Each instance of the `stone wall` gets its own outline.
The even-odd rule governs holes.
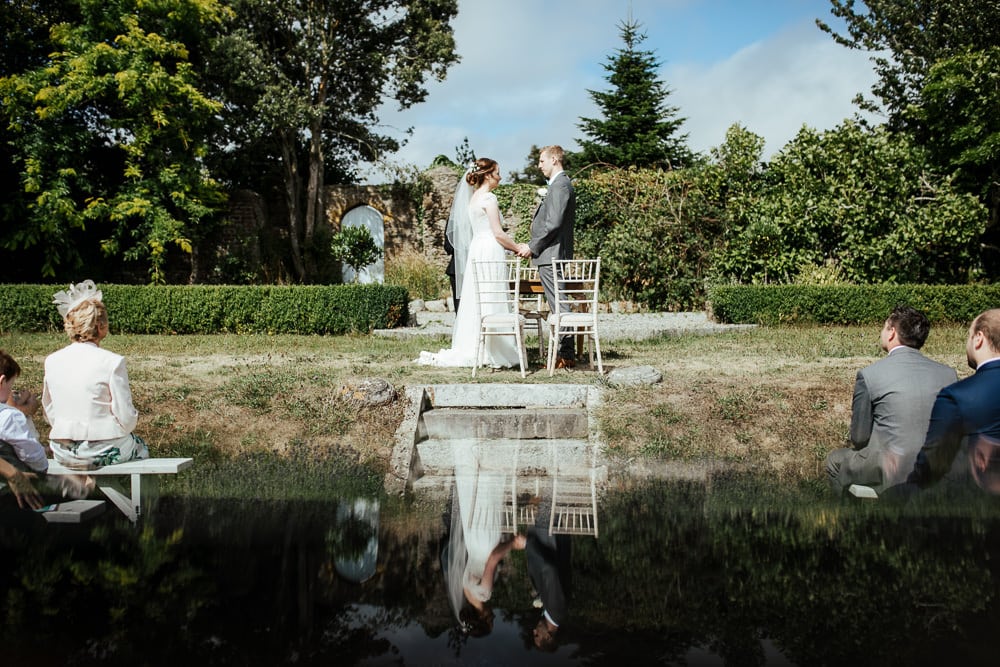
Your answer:
[[[409,191],[391,186],[331,186],[327,188],[327,202],[326,219],[333,231],[338,231],[343,215],[357,206],[370,206],[382,214],[384,223],[385,256],[387,263],[400,253],[411,252],[421,254],[441,266],[442,272],[448,261],[444,248],[445,232],[458,177],[454,169],[439,165],[423,173],[430,186],[422,197],[420,211],[416,206]],[[228,246],[235,240],[246,244],[249,237],[256,238],[256,249],[250,251],[253,257],[268,259],[285,252],[276,248],[262,248],[260,244],[287,243],[287,232],[283,216],[284,207],[279,202],[271,206],[254,193],[240,192],[231,196],[229,216],[233,223],[222,246]],[[512,233],[517,224],[515,216],[504,219],[504,226]]]

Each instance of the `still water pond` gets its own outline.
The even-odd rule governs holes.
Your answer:
[[[112,511],[79,526],[56,526],[4,515],[0,528],[0,597],[3,601],[3,665],[269,665],[634,664],[717,665],[997,665],[1000,652],[998,597],[1000,590],[1000,512],[989,498],[946,509],[896,510],[882,504],[763,501],[751,482],[704,484],[647,480],[618,485],[597,497],[596,526],[586,518],[551,536],[554,480],[542,479],[516,490],[479,476],[470,495],[467,479],[428,497],[404,502],[367,493],[315,500],[207,498],[167,487],[149,514],[135,526]],[[536,634],[548,611],[559,619],[551,650],[538,650]],[[587,515],[586,493],[577,496],[578,512]]]

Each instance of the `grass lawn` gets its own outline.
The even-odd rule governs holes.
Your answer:
[[[128,336],[111,333],[104,347],[126,356],[134,398],[141,415],[136,432],[148,441],[154,456],[194,456],[204,461],[233,461],[260,454],[327,460],[331,457],[384,471],[404,409],[399,400],[389,408],[357,408],[341,392],[341,388],[367,377],[382,377],[402,392],[406,386],[445,383],[604,383],[591,371],[558,372],[554,378],[537,369],[523,381],[516,370],[480,373],[474,381],[468,369],[428,368],[411,363],[421,351],[448,346],[447,337],[412,338],[224,335],[210,336]],[[643,341],[605,342],[605,369],[648,364],[662,371],[664,382],[647,388],[607,388],[601,422],[611,462],[627,471],[629,465],[662,461],[723,462],[777,481],[800,485],[822,484],[822,463],[828,451],[846,445],[853,383],[858,369],[880,358],[877,327],[765,327],[722,334],[673,336]],[[23,366],[17,387],[41,393],[44,357],[67,343],[64,334],[4,334],[0,343]],[[957,369],[961,378],[969,374],[964,355],[964,327],[934,327],[923,352]],[[37,423],[44,441],[48,427],[41,417]]]

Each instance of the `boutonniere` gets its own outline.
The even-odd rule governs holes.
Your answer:
[[[543,198],[547,196],[548,187],[541,187],[539,188],[538,188],[536,192],[538,196]]]

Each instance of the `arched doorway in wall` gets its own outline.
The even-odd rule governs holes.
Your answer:
[[[349,210],[341,219],[341,230],[350,227],[366,227],[378,246],[384,250],[384,224],[383,215],[372,206],[362,205]],[[384,283],[384,256],[376,262],[360,270],[358,283]],[[350,283],[354,281],[355,273],[353,269],[345,264],[342,268],[343,283]]]

